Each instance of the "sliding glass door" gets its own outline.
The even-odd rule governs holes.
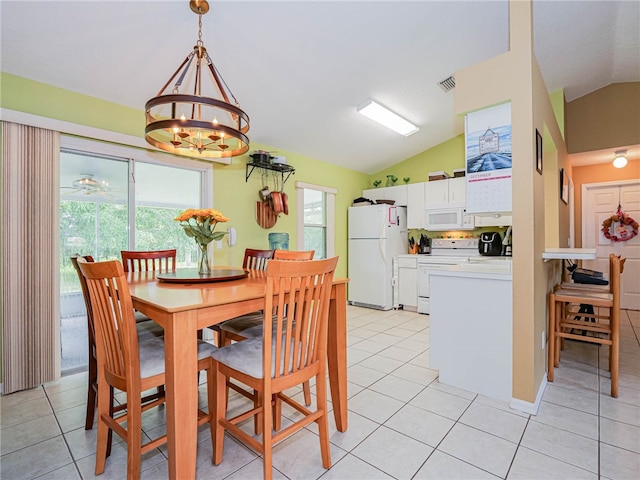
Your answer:
[[[91,255],[97,261],[121,258],[120,250],[150,250],[176,248],[178,252],[177,266],[194,266],[197,258],[194,245],[173,220],[183,209],[207,207],[204,194],[211,177],[205,173],[207,168],[190,165],[153,163],[134,157],[139,151],[133,149],[118,151],[121,155],[107,155],[99,153],[101,144],[96,143],[94,152],[91,143],[82,150],[63,148],[60,157],[60,224],[61,368],[64,375],[85,369],[88,361],[86,311],[77,275],[69,259],[72,254]]]

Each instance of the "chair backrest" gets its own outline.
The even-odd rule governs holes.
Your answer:
[[[267,267],[266,275],[267,279],[265,303],[265,312],[275,312],[273,318],[269,313],[265,313],[263,341],[263,372],[264,378],[272,377],[276,379],[311,367],[319,368],[319,362],[326,363],[327,331],[330,296],[334,273],[338,260],[338,256],[328,259],[298,262],[271,260]]]
[[[164,272],[175,271],[176,267],[176,249],[168,249],[166,250],[144,251],[121,251],[122,263],[125,272],[138,271],[157,271]]]
[[[92,310],[94,314],[95,334],[98,364],[98,372],[103,371],[110,384],[121,389],[126,389],[129,395],[136,395],[136,389],[132,389],[132,385],[137,384],[139,390],[140,380],[140,368],[138,342],[134,311],[126,276],[121,263],[117,259],[103,262],[88,262],[82,258],[77,258],[78,265],[87,283]]]
[[[273,259],[278,260],[312,260],[314,256],[315,250],[303,251],[295,251],[275,249]]]
[[[90,362],[92,354],[95,358],[95,330],[92,307],[91,304],[86,280],[79,268],[78,263],[78,259],[81,258],[88,262],[94,262],[93,257],[89,255],[85,256],[81,256],[80,254],[75,254],[70,257],[70,259],[77,273],[82,292],[87,314],[88,337],[90,352]]]
[[[246,248],[244,253],[243,268],[253,269],[258,270],[266,270],[267,261],[273,258],[274,250],[263,250]]]

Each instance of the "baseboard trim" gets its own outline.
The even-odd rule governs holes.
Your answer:
[[[510,404],[510,408],[524,412],[533,415],[537,415],[547,383],[547,377],[545,373],[540,384],[536,397],[535,402],[531,403],[520,399],[512,398]]]

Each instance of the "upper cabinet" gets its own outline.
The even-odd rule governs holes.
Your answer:
[[[424,213],[426,201],[426,192],[427,182],[423,182],[419,183],[407,184],[407,227],[410,229],[425,229],[425,218]]]
[[[362,197],[372,200],[394,200],[396,206],[407,206],[407,185],[399,185],[397,186],[385,187],[363,190]]]
[[[464,207],[466,199],[466,179],[463,177],[456,177],[447,179],[426,182],[425,205],[427,208],[438,207]]]

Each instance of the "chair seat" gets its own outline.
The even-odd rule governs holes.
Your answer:
[[[611,288],[607,285],[602,285],[586,284],[571,282],[564,282],[560,284],[560,288],[563,289],[578,290],[590,292],[609,292]]]
[[[233,369],[256,378],[263,378],[263,354],[262,350],[263,342],[261,337],[252,338],[216,349],[211,355],[213,359],[222,363]],[[272,377],[275,373],[275,360],[272,360]],[[293,355],[293,343],[289,354]],[[276,344],[275,339],[272,343],[274,350]],[[275,359],[275,350],[272,354],[272,359]],[[284,350],[281,355],[284,359]],[[281,370],[280,375],[284,374]]]
[[[254,327],[258,326],[262,327],[264,314],[261,312],[256,312],[228,320],[220,324],[220,329],[226,332],[247,337],[244,332]]]
[[[607,303],[613,301],[613,295],[608,292],[601,292],[588,290],[568,289],[559,289],[554,292],[556,297],[556,299],[568,302],[583,303],[590,303],[587,301],[592,301],[598,303]]]
[[[136,323],[136,330],[137,328],[139,342],[149,340],[160,337],[163,337],[164,333],[163,329],[160,325],[155,322],[151,320]]]
[[[139,342],[140,362],[140,372],[141,378],[145,378],[165,373],[164,337],[157,337]],[[203,341],[198,341],[198,361],[211,356],[217,349],[215,346]]]

